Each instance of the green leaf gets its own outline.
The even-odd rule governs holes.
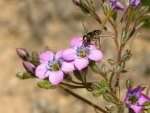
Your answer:
[[[127,34],[127,32],[125,28],[122,29],[121,38],[121,45],[125,45],[127,40],[126,38]]]
[[[115,22],[117,18],[117,11],[113,13],[112,17]]]
[[[33,77],[30,73],[26,72],[19,72],[15,75],[20,79],[28,79]]]
[[[116,63],[113,59],[109,59],[107,60],[110,65],[112,66],[116,64]]]
[[[94,97],[95,95],[97,97],[103,94],[104,94],[109,90],[108,85],[106,81],[102,80],[101,83],[97,84],[93,84],[93,93],[92,91]]]
[[[54,89],[58,87],[54,85],[52,85],[48,80],[45,80],[38,82],[38,86],[41,88],[48,89]]]
[[[38,53],[34,52],[32,52],[32,57],[31,55],[32,59],[32,63],[36,66],[40,65],[39,64],[39,62]]]
[[[135,26],[133,29],[129,31],[128,38],[129,39],[133,36],[136,30]]]
[[[106,109],[111,112],[115,110],[116,109],[116,105],[112,103],[108,105],[106,105]]]
[[[122,62],[126,62],[126,61],[130,60],[130,59],[132,55],[131,50],[127,49],[123,55],[122,54],[121,60]]]
[[[124,113],[124,106],[118,106],[118,113]]]
[[[114,102],[114,99],[110,94],[106,93],[108,94],[104,94],[103,97],[106,101],[110,102]]]
[[[146,102],[145,101],[144,106],[150,106],[150,101]]]
[[[144,13],[148,12],[149,8],[149,6],[144,6],[140,7],[140,8],[138,12],[140,14],[146,14]],[[150,4],[149,3],[149,5],[150,5]]]
[[[150,113],[150,108],[146,110],[148,112],[146,113]]]
[[[89,5],[85,0],[80,0],[80,6],[79,7],[81,8],[82,12],[86,14],[90,14],[91,13]]]
[[[126,82],[126,88],[128,89],[132,89],[133,87],[133,81],[130,79],[129,78]]]
[[[122,72],[120,73],[127,73],[128,71],[124,69],[120,71]]]

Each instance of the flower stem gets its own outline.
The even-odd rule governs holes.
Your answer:
[[[107,14],[101,26],[101,30],[103,28],[106,23],[112,15],[114,12],[114,10],[112,8]]]
[[[132,8],[130,12],[129,16],[127,20],[127,21],[125,28],[127,32],[128,30],[129,29],[131,20],[136,9],[134,8]]]
[[[78,82],[72,80],[71,82],[75,84],[82,85],[82,83]]]
[[[66,88],[61,85],[59,85],[59,89],[60,87],[61,89],[75,97],[84,102],[98,110],[102,112],[103,113],[108,113],[108,112],[99,106],[98,106],[90,101],[82,97],[77,94]]]
[[[102,25],[102,21],[95,11],[92,11],[92,14],[96,20],[100,25]],[[103,27],[105,31],[107,31],[107,27],[105,26]]]
[[[60,84],[73,88],[85,88],[85,86],[81,85],[76,86],[78,85],[73,85],[61,82]]]
[[[119,98],[120,101],[120,72],[117,72],[116,75],[116,82],[115,86],[118,87],[119,91],[119,96],[118,94]],[[120,62],[122,51],[124,47],[125,46],[120,46],[120,48],[118,52],[117,59],[117,64],[120,65]]]

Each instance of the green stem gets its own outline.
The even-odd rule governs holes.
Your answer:
[[[120,99],[120,72],[117,72],[116,75],[116,82],[115,86],[119,88],[119,101]],[[120,62],[122,51],[124,47],[125,46],[121,46],[118,52],[117,59],[117,64],[120,65]]]
[[[61,85],[59,85],[59,88],[63,89],[64,91],[68,93],[82,101],[89,105],[102,112],[103,113],[108,113],[108,112],[99,106],[98,106],[90,101],[82,97],[77,94],[66,88]]]
[[[127,32],[130,26],[130,23],[135,11],[135,8],[132,8],[129,15],[125,28]]]
[[[106,23],[112,15],[114,12],[114,10],[112,8],[107,14],[102,24],[100,29],[102,29]]]
[[[93,11],[94,10],[91,11],[93,16],[100,25],[102,25],[102,21],[98,15],[97,14],[95,10]],[[104,25],[104,30],[107,31],[107,27],[105,26]]]
[[[125,16],[130,8],[130,5],[129,5],[124,12],[121,18],[120,22],[122,23]]]
[[[120,105],[122,103],[118,97],[111,91],[109,93],[113,96],[116,101],[115,100],[115,104]]]

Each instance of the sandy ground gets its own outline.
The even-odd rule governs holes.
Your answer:
[[[92,108],[60,90],[46,90],[38,88],[36,84],[39,80],[38,79],[24,80],[23,81],[16,78],[15,74],[20,71],[24,70],[20,60],[16,54],[15,48],[21,47],[26,48],[31,51],[35,50],[39,52],[43,50],[48,47],[55,51],[69,47],[69,40],[74,36],[80,34],[81,36],[84,32],[81,22],[81,16],[78,10],[72,4],[69,0],[67,0],[68,6],[64,4],[59,3],[60,1],[58,0],[47,3],[47,0],[43,0],[43,3],[39,0],[33,0],[26,2],[22,0],[0,0],[0,50],[0,88],[0,113],[71,113],[94,113],[93,107]],[[135,84],[141,82],[148,83],[150,74],[150,34],[149,30],[144,29],[138,32],[142,32],[134,41],[132,48],[133,54],[133,59],[129,63],[129,73],[122,76],[121,84],[125,84],[125,80],[128,78],[132,78],[136,81]],[[92,94],[90,94],[86,91],[76,90],[79,94],[88,98],[94,102],[102,105],[103,101],[99,98],[92,97]],[[108,56],[112,54],[111,52],[106,50],[105,52]],[[122,92],[122,99],[124,95]]]

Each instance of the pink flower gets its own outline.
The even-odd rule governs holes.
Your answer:
[[[135,113],[139,113],[143,108],[143,104],[148,101],[150,101],[150,98],[149,98],[141,92],[141,86],[139,86],[134,89],[128,89],[125,100],[124,100],[127,106],[131,108],[133,110],[134,110]]]
[[[71,63],[64,62],[62,58],[61,59],[62,53],[64,51],[59,51],[55,54],[48,50],[40,54],[39,59],[41,64],[37,67],[35,73],[36,71],[36,76],[42,79],[49,78],[49,80],[53,85],[57,85],[58,84],[62,81],[64,76],[64,72],[69,72],[74,70],[74,65]]]
[[[81,70],[88,66],[89,62],[89,60],[96,61],[101,61],[103,59],[103,55],[101,51],[97,49],[94,45],[90,44],[85,46],[86,45],[82,44],[83,41],[81,37],[76,37],[71,40],[71,44],[73,48],[71,48],[64,50],[62,57],[64,60],[69,62],[70,61],[72,62],[73,60],[75,68],[79,70]]]

